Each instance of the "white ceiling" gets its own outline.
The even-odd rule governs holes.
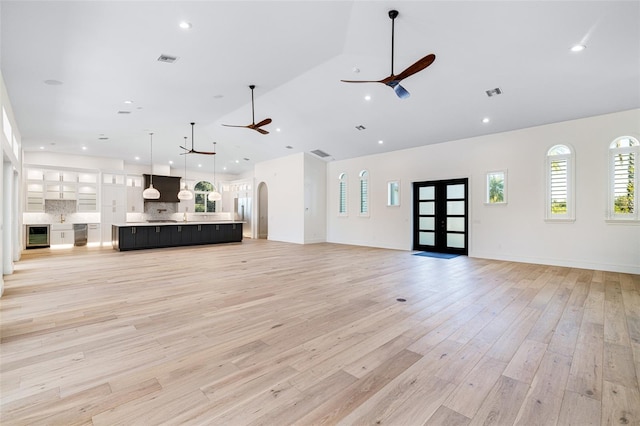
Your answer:
[[[195,149],[210,151],[217,140],[217,172],[236,174],[252,169],[256,162],[319,148],[338,160],[640,107],[640,1],[248,1],[65,1],[1,1],[1,68],[25,149],[122,158],[127,162],[149,164],[149,131],[153,131],[154,163],[176,162],[176,168],[184,165],[178,145],[191,142],[191,122],[195,122]],[[390,75],[391,23],[389,9],[400,11],[395,27],[395,74],[430,52],[438,56],[433,65],[401,83],[412,95],[403,101],[383,84],[346,84],[339,79],[379,80]],[[250,84],[255,84],[255,122],[270,117],[269,136],[247,129],[224,127],[220,124],[251,124]],[[188,168],[213,169],[212,157],[189,155]],[[156,61],[161,53],[179,57],[173,65]],[[568,50],[578,42],[588,46],[581,54]],[[499,87],[503,93],[490,99],[484,91]],[[189,31],[177,27],[182,20],[192,23]],[[45,80],[59,80],[62,85],[45,85]]]

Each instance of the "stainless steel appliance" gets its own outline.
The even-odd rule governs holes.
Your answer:
[[[35,248],[50,247],[50,225],[26,225],[26,248],[29,249]]]
[[[74,246],[84,246],[87,244],[88,230],[88,224],[73,224],[74,234]]]

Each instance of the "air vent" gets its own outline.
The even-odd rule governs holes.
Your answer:
[[[99,137],[98,140],[104,141],[109,139],[109,137],[103,136],[104,137]]]
[[[331,157],[329,156],[331,155],[321,150],[317,149],[318,150],[311,151],[311,153],[321,158]]]
[[[245,157],[246,158],[242,158],[246,161],[250,161],[250,159]]]
[[[116,113],[121,114],[129,114],[132,112],[130,111],[126,111],[123,110],[119,111]]]
[[[356,129],[360,131],[367,129],[362,125],[358,125],[357,127],[356,125]]]
[[[501,94],[502,92],[500,88],[493,88],[495,89],[487,90],[486,93],[488,97],[491,97],[496,96]]]
[[[289,149],[293,149],[293,147],[289,145],[288,145],[284,148]]]
[[[158,58],[157,60],[160,62],[171,63],[173,63],[179,58],[174,56],[163,54],[161,54]]]

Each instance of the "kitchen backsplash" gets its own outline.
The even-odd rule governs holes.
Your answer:
[[[68,215],[76,212],[77,200],[45,200],[45,204],[44,209],[45,213],[49,214],[58,215]]]

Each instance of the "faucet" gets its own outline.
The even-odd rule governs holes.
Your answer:
[[[62,213],[60,216],[60,223],[64,223],[65,221],[64,215]]]
[[[157,209],[158,214],[159,213],[165,212],[167,211],[166,207],[165,209]]]
[[[183,221],[186,222],[187,222],[187,215],[186,210],[183,215]]]

